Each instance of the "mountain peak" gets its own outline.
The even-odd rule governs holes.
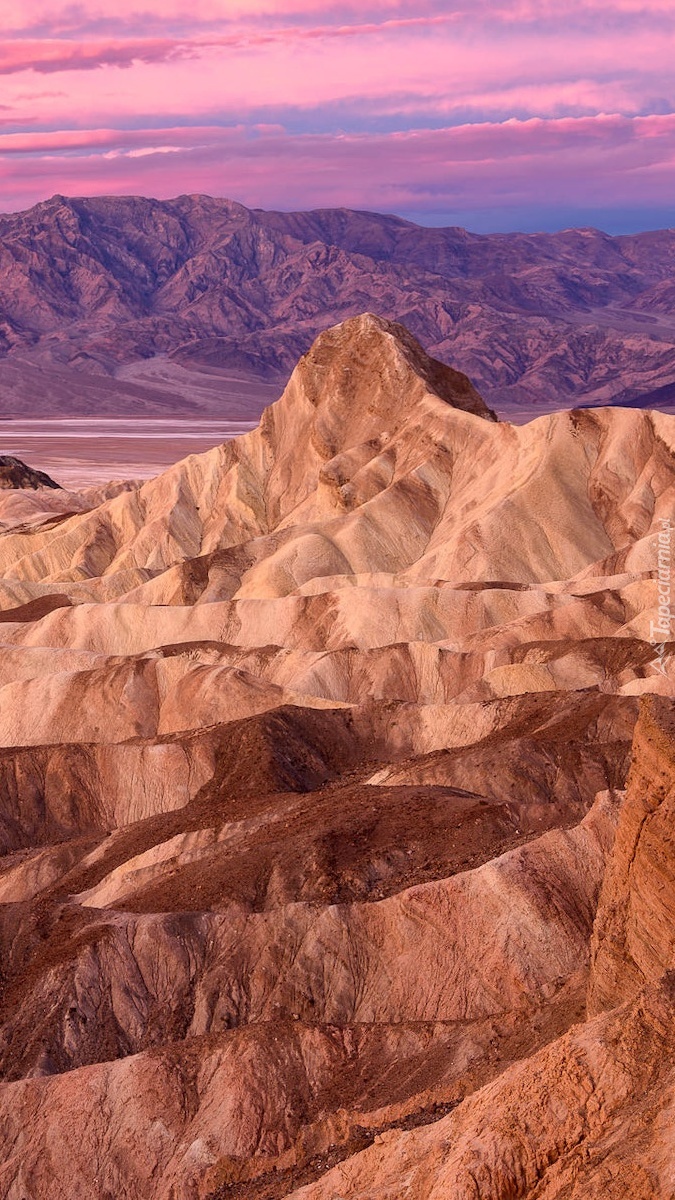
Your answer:
[[[368,396],[367,411],[395,417],[420,395],[431,394],[451,407],[488,420],[497,420],[466,375],[429,356],[412,334],[402,325],[370,312],[365,312],[331,327],[317,337],[308,353],[302,357],[296,370],[302,377],[303,388],[315,407],[323,407],[330,399],[332,409],[340,399],[340,407],[351,407],[351,400],[357,397],[352,381],[358,376],[358,402],[362,406],[364,397]]]
[[[439,444],[450,444],[455,426],[481,426],[496,419],[466,377],[430,358],[404,327],[367,312],[348,319],[322,332],[298,363],[280,400],[265,411],[258,431],[252,434],[251,446],[261,437],[266,452],[252,456],[257,461],[267,457],[268,470],[262,489],[268,527],[273,529],[303,508],[304,519],[323,519],[329,511],[338,513],[357,508],[421,465]],[[473,431],[480,440],[486,431],[477,428]]]

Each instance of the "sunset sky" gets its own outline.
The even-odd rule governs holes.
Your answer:
[[[514,0],[338,0],[164,0],[0,1],[0,211],[18,210],[57,192],[68,195],[138,193],[162,198],[196,192],[227,196],[252,206],[287,209],[339,206],[394,212],[429,224],[460,224],[479,231],[594,225],[616,232],[675,225],[675,10],[674,0]]]

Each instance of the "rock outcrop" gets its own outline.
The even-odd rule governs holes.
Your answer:
[[[0,459],[0,489],[31,489],[36,490],[40,488],[58,489],[59,485],[43,472],[33,469],[20,460],[12,456],[2,455]]]
[[[649,641],[657,602],[657,542],[672,503],[675,418],[627,410],[560,413],[519,428],[497,422],[467,378],[433,361],[401,327],[364,314],[322,334],[253,433],[178,464],[151,482],[81,495],[42,493],[19,509],[0,505],[0,1062],[0,1193],[10,1200],[44,1200],[55,1195],[147,1200],[411,1199],[552,1200],[669,1200],[672,1195],[673,994],[672,659]]]
[[[615,850],[605,877],[593,935],[591,976],[589,990],[589,1013],[594,1014],[605,1008],[613,1008],[634,995],[640,989],[658,982],[668,970],[675,971],[675,715],[673,704],[656,697],[646,697],[643,703],[633,742],[633,759],[618,827]]]
[[[285,1193],[297,1200],[330,1200],[337,1195],[352,1200],[376,1197],[386,1200],[405,1195],[414,1200],[476,1200],[513,1200],[524,1196],[544,1200],[592,1197],[604,1200],[665,1200],[673,1194],[675,1163],[671,1133],[675,1110],[675,979],[671,971],[664,981],[620,1008],[571,1031],[474,1094],[447,1117],[411,1133],[388,1131],[374,1140],[378,1143],[331,1171],[318,1183]]]

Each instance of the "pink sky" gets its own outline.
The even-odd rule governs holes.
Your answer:
[[[675,224],[675,6],[668,0],[568,0],[565,5],[535,2],[407,0],[293,0],[147,0],[139,7],[129,2],[34,0],[25,5],[0,0],[0,210],[17,210],[53,194],[140,193],[166,197],[190,191],[226,195],[250,205],[288,209],[338,205],[392,211],[433,223],[463,224],[476,229],[552,228],[581,223],[622,230]]]

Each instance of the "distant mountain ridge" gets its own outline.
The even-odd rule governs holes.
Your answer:
[[[299,213],[254,211],[230,200],[190,195],[167,201],[128,197],[69,199],[58,195],[26,212],[0,217],[0,359],[108,376],[130,363],[163,353],[185,368],[244,370],[263,380],[282,380],[321,330],[367,309],[406,325],[432,355],[467,373],[491,406],[573,405],[629,402],[675,381],[675,229],[615,238],[590,228],[551,234],[476,235],[459,228],[423,228],[397,217],[341,209]]]

